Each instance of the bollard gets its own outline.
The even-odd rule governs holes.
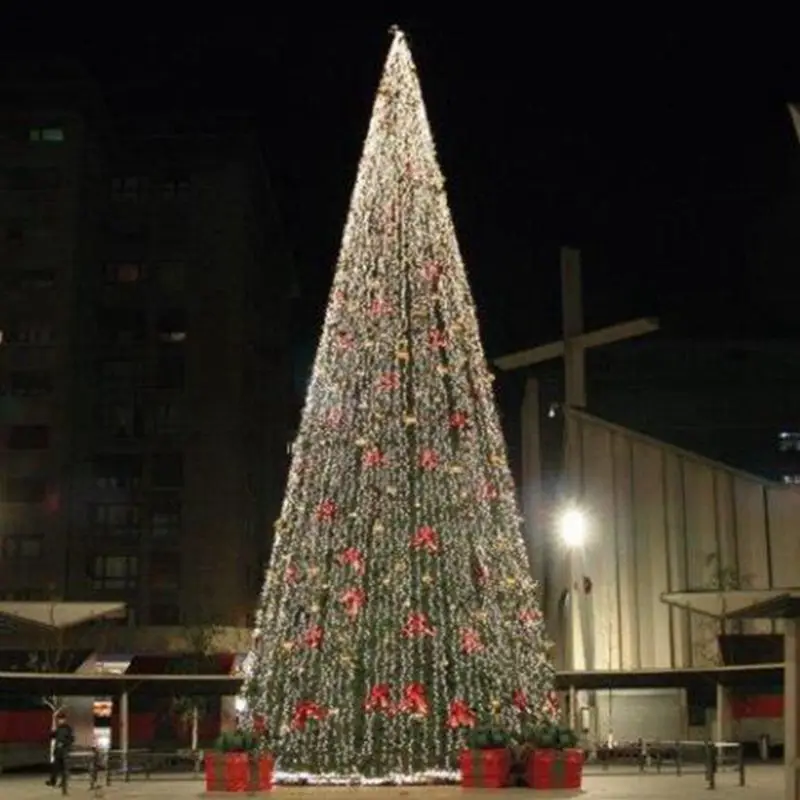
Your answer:
[[[742,744],[740,742],[738,749],[738,761],[739,783],[740,788],[745,786],[745,768],[744,749]]]
[[[716,787],[716,775],[717,769],[716,748],[713,742],[706,741],[706,777],[708,785],[707,788],[713,791]]]

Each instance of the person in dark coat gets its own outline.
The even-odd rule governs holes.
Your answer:
[[[55,787],[60,777],[60,785],[66,794],[67,782],[67,760],[74,741],[74,735],[72,727],[68,722],[65,714],[59,713],[56,719],[56,727],[50,735],[53,742],[53,754],[50,777],[46,784]]]

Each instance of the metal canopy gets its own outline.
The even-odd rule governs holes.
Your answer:
[[[39,694],[51,693],[66,696],[98,696],[120,694],[127,691],[140,690],[152,695],[170,696],[175,694],[219,696],[238,694],[243,679],[222,675],[143,675],[27,673],[23,672],[0,672],[0,690],[11,690],[22,693]]]
[[[113,695],[136,690],[151,695],[189,695],[232,696],[238,694],[243,681],[241,677],[225,675],[174,675],[56,674],[13,672],[0,672],[0,690],[13,690],[23,693],[38,694],[51,693],[67,696]],[[572,687],[583,690],[616,688],[622,689],[681,688],[718,683],[729,686],[779,685],[783,679],[783,663],[728,667],[675,669],[671,670],[655,669],[630,671],[559,672],[556,676],[556,687],[563,690]]]
[[[126,608],[125,603],[113,602],[98,603],[92,602],[23,602],[9,601],[0,603],[0,614],[21,621],[53,629],[69,628],[96,619],[123,616]]]
[[[715,684],[731,687],[775,686],[783,682],[784,663],[718,667],[672,669],[614,670],[560,672],[556,673],[556,688],[560,690],[574,688],[578,690],[623,689],[687,688]]]
[[[800,618],[800,587],[786,587],[774,589],[752,590],[708,591],[709,590],[663,593],[660,599],[666,604],[715,618],[738,619],[763,619]]]

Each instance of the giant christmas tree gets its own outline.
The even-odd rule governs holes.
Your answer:
[[[244,693],[252,719],[262,719],[278,742],[278,771],[285,776],[319,781],[420,780],[451,771],[467,730],[489,717],[513,729],[525,720],[551,721],[556,712],[543,623],[527,562],[512,483],[469,288],[454,231],[415,68],[404,36],[396,31],[378,91],[358,173],[325,322],[306,401],[246,669]]]

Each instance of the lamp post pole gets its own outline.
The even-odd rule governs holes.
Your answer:
[[[564,349],[565,410],[583,409],[586,405],[585,360],[584,349],[578,341],[584,332],[580,251],[562,247],[560,261],[562,300],[562,322]],[[566,668],[575,671],[588,665],[580,665],[579,653],[584,637],[579,635],[582,616],[580,582],[578,565],[579,549],[574,544],[567,547],[565,575],[569,592],[568,625],[569,629],[566,645]],[[571,504],[579,506],[583,492],[582,470],[579,434],[568,413],[564,415],[564,477],[565,494]],[[575,718],[576,710],[571,708],[571,716]]]

